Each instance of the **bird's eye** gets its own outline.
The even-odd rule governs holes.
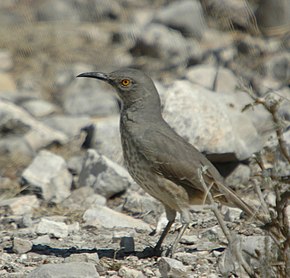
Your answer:
[[[128,79],[122,79],[120,83],[121,83],[121,85],[126,87],[130,85],[131,83],[132,82]]]

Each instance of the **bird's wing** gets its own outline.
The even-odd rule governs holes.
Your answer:
[[[140,147],[139,151],[141,152],[148,161],[152,161],[152,168],[156,173],[173,182],[186,188],[190,188],[201,192],[205,192],[204,188],[201,182],[198,170],[206,166],[206,170],[203,176],[204,180],[213,197],[223,203],[227,203],[238,207],[246,212],[250,216],[254,216],[254,210],[249,206],[240,198],[231,189],[224,185],[223,179],[219,173],[209,160],[195,148],[187,142],[170,128],[165,127],[161,129],[150,128],[142,135],[142,143],[138,144]]]
[[[160,175],[178,184],[182,184],[186,183],[190,186],[197,190],[204,191],[203,187],[199,180],[198,170],[204,166],[207,167],[206,178],[222,182],[222,178],[216,169],[206,157],[172,130],[167,128],[165,129],[149,129],[142,135],[142,143],[137,145],[141,146],[140,151],[149,161],[153,161],[153,170]]]

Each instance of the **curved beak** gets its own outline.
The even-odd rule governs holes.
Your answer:
[[[85,72],[87,73],[82,73],[76,76],[78,77],[82,77],[93,78],[103,80],[109,82],[110,80],[108,75],[104,73],[100,72]]]

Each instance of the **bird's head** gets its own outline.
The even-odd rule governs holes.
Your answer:
[[[80,74],[76,77],[85,77],[99,79],[104,81],[113,86],[117,92],[124,105],[125,109],[129,107],[133,104],[138,103],[141,105],[154,104],[160,105],[159,95],[151,78],[143,72],[139,70],[129,68],[125,68],[110,73],[96,72],[88,72]]]

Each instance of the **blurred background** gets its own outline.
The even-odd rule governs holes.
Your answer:
[[[134,67],[146,71],[155,81],[162,99],[165,117],[178,132],[202,151],[212,156],[213,161],[231,162],[243,161],[262,148],[267,140],[263,137],[273,130],[269,113],[260,107],[242,114],[242,109],[256,98],[264,97],[273,92],[280,97],[279,114],[285,121],[290,119],[289,98],[290,57],[290,0],[200,0],[167,1],[163,0],[109,0],[5,0],[0,2],[0,153],[0,176],[4,184],[10,185],[14,181],[18,185],[23,170],[42,148],[46,148],[61,154],[66,159],[82,152],[82,147],[94,147],[118,163],[122,160],[118,139],[118,116],[120,105],[109,87],[94,80],[76,80],[75,76],[82,72],[94,70],[109,71],[122,67]],[[216,158],[215,154],[227,154]],[[225,169],[225,174],[233,170]]]
[[[156,242],[154,237],[148,237],[149,224],[155,227],[162,212],[163,208],[157,201],[145,194],[132,180],[122,165],[122,155],[118,126],[121,105],[111,87],[100,81],[76,77],[79,73],[91,71],[109,72],[122,67],[133,67],[144,71],[153,78],[161,98],[164,117],[176,131],[205,154],[217,166],[229,185],[252,200],[259,183],[262,198],[273,208],[278,195],[289,187],[290,157],[290,0],[54,0],[0,0],[0,241],[1,257],[0,276],[14,273],[23,275],[38,265],[63,261],[66,254],[53,248],[95,248],[97,242],[100,248],[113,248],[119,250],[118,243],[111,243],[116,224],[123,232],[126,225],[138,228],[138,251]],[[213,256],[210,250],[224,249],[225,240],[210,230],[215,221],[210,213],[194,211],[195,222],[190,228],[203,235],[193,250],[209,250],[190,254],[189,261],[199,277],[209,277],[208,272],[216,273],[217,254]],[[146,261],[149,267],[146,277],[159,277],[156,261]],[[227,221],[236,226],[240,224],[240,211],[234,213],[229,210]],[[115,275],[118,270],[106,262],[98,271]],[[265,259],[259,271],[268,271],[270,263]],[[245,250],[264,239],[254,237]],[[124,262],[132,268],[136,267],[135,260]],[[41,243],[45,248],[27,253]],[[260,277],[281,277],[275,272]],[[97,260],[94,254],[84,261]],[[145,273],[146,268],[139,264],[139,271]],[[288,174],[288,184],[280,182]],[[232,273],[233,269],[228,267],[223,273]],[[218,246],[211,242],[214,235]],[[60,220],[62,233],[57,229]],[[272,269],[281,264],[274,262]],[[51,216],[49,229],[47,216]],[[273,179],[272,183],[266,182],[269,177]],[[247,235],[256,233],[248,230]],[[91,226],[97,227],[97,233]]]

